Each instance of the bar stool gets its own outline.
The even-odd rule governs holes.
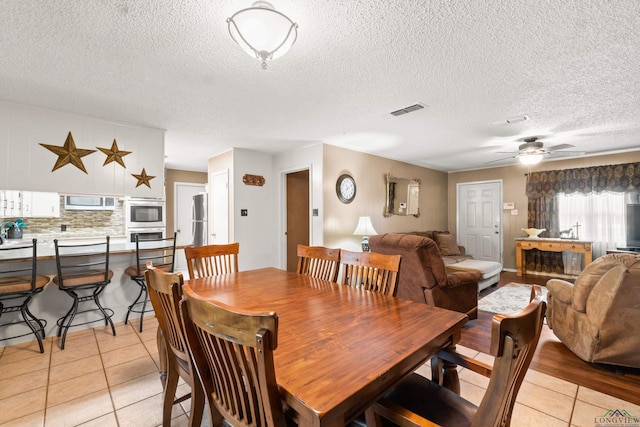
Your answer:
[[[30,311],[28,306],[33,296],[41,292],[51,280],[49,276],[37,275],[37,239],[33,239],[30,245],[8,246],[4,245],[0,247],[0,318],[3,314],[20,311],[23,320],[4,323],[0,325],[2,327],[24,323],[30,328],[30,332],[0,339],[1,341],[33,334],[38,341],[40,352],[44,354],[43,340],[45,336],[45,327],[47,323],[45,319],[39,319]]]
[[[64,349],[67,333],[70,328],[104,320],[105,325],[110,325],[114,336],[116,335],[115,327],[111,319],[113,315],[113,310],[103,307],[100,302],[99,297],[105,288],[111,281],[113,273],[109,268],[109,259],[110,239],[108,235],[104,240],[96,242],[80,244],[54,240],[56,257],[57,273],[53,280],[59,288],[73,298],[73,304],[67,313],[57,321],[58,328],[57,337],[62,336],[61,349]],[[100,319],[87,320],[84,316],[81,323],[72,323],[77,314],[96,312],[100,312]],[[96,308],[78,311],[79,304],[85,302],[93,302]]]
[[[175,231],[172,237],[156,239],[148,239],[140,240],[139,235],[135,234],[136,252],[136,264],[125,269],[125,273],[140,287],[139,293],[134,301],[128,308],[124,323],[127,325],[130,313],[140,313],[140,318],[139,331],[142,332],[143,328],[143,318],[145,313],[149,312],[153,312],[153,307],[147,308],[148,298],[148,292],[145,280],[145,273],[150,262],[154,268],[170,273],[174,271],[176,239]]]

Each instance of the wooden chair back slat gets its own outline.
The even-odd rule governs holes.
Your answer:
[[[329,281],[336,282],[338,277],[340,257],[340,250],[318,246],[312,246],[298,245],[297,250],[298,261],[297,268],[297,273]]]
[[[342,267],[342,271],[341,284],[393,296],[395,295],[399,267],[401,259],[401,255],[387,255],[369,252],[353,252],[345,250],[340,250],[340,263]]]
[[[190,278],[199,278],[231,273],[238,271],[238,265],[239,243],[215,245],[209,245],[197,247],[185,247],[185,254],[187,261]]]
[[[231,426],[247,426],[264,427],[271,426],[284,427],[286,423],[276,380],[273,356],[273,351],[277,348],[278,318],[276,313],[251,313],[241,312],[218,302],[203,299],[186,286],[181,308],[189,347],[193,355],[195,364],[209,402],[213,424],[218,426],[220,414]]]

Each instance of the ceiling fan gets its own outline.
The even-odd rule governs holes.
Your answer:
[[[567,157],[581,155],[585,154],[585,152],[579,151],[559,151],[571,148],[575,148],[575,146],[570,144],[561,144],[545,148],[543,142],[539,141],[539,136],[533,136],[520,139],[524,143],[520,145],[518,152],[514,153],[509,157],[491,161],[485,163],[492,163],[514,158],[518,158],[521,163],[527,165],[533,165],[539,163],[545,156],[560,157]],[[506,152],[497,152],[506,154]]]

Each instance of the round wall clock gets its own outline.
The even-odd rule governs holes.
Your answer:
[[[343,174],[337,179],[336,186],[336,192],[338,197],[340,201],[346,204],[351,202],[354,200],[356,193],[356,185],[355,180],[351,176],[347,174]]]

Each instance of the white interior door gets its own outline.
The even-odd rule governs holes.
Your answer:
[[[211,183],[210,206],[209,210],[211,213],[210,218],[211,230],[210,241],[214,244],[225,244],[229,243],[229,201],[228,178],[228,170],[213,172],[210,178]]]
[[[459,243],[466,248],[467,253],[473,255],[474,259],[498,262],[502,263],[502,181],[488,181],[473,183],[461,183],[457,185],[457,210],[458,226],[457,233]]]
[[[176,182],[174,188],[175,201],[174,208],[174,220],[176,235],[176,242],[177,246],[188,245],[192,244],[192,204],[193,196],[199,193],[206,191],[206,184],[186,183],[182,183]],[[187,266],[183,250],[176,250],[176,262],[175,269],[181,271],[186,270]]]

